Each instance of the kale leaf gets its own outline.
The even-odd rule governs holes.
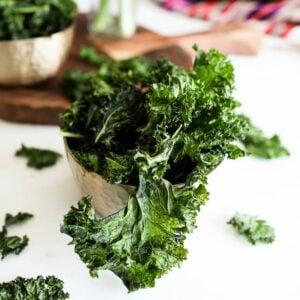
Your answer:
[[[60,300],[69,299],[69,294],[63,291],[63,281],[53,276],[41,277],[43,276],[39,276],[35,279],[31,278],[29,279],[18,277],[14,280],[9,282],[0,283],[0,300],[33,300],[37,299],[50,300]]]
[[[275,240],[275,236],[274,229],[270,226],[263,220],[261,220],[254,216],[250,216],[246,214],[242,214],[236,213],[228,222],[228,224],[232,225],[237,231],[239,233],[247,238],[250,243],[255,244],[258,242],[271,243]]]
[[[126,60],[120,61],[116,61],[106,56],[97,53],[92,47],[85,46],[80,49],[80,58],[86,62],[97,67],[97,71],[88,73],[85,73],[78,69],[68,70],[64,75],[60,83],[60,88],[63,94],[72,101],[79,100],[83,98],[98,98],[107,95],[112,95],[116,89],[118,89],[139,83],[139,85],[143,85],[145,80],[150,76],[152,68],[152,63],[146,59],[141,57],[136,57]]]
[[[8,213],[6,214],[5,219],[5,226],[8,227],[15,224],[21,223],[27,221],[27,220],[32,218],[33,216],[32,214],[28,213],[19,212],[18,214],[14,216]]]
[[[238,140],[243,139],[248,129],[248,123],[234,111],[239,105],[232,95],[234,87],[234,73],[232,65],[226,56],[214,50],[206,53],[196,48],[196,59],[193,68],[187,72],[178,66],[165,59],[161,59],[150,66],[149,70],[138,78],[130,77],[118,67],[111,73],[97,71],[84,74],[86,87],[80,85],[80,74],[73,85],[80,87],[71,107],[62,114],[62,134],[66,137],[69,146],[79,163],[87,169],[100,173],[108,182],[136,185],[137,189],[130,197],[127,206],[109,217],[99,220],[92,206],[90,197],[83,197],[77,207],[72,207],[65,217],[60,230],[71,236],[76,252],[89,269],[92,276],[96,277],[100,269],[109,269],[119,276],[130,291],[154,286],[156,280],[183,261],[188,253],[183,244],[187,233],[191,233],[196,226],[196,218],[201,206],[208,199],[207,184],[207,176],[226,158],[235,159],[246,155],[236,144]]]
[[[76,3],[72,0],[0,0],[0,40],[16,40],[36,37],[47,36],[60,31],[71,25],[74,19],[76,11]]]
[[[15,155],[19,157],[23,157],[27,158],[27,166],[39,170],[50,166],[55,165],[59,158],[61,158],[61,154],[58,153],[50,150],[47,150],[30,147],[27,147],[23,144],[20,150],[16,151]]]
[[[132,82],[136,81],[137,82],[142,78],[149,76],[152,67],[152,63],[147,59],[143,57],[135,57],[128,59],[124,60],[116,61],[104,55],[98,53],[91,47],[87,46],[83,46],[80,50],[80,55],[79,53],[80,58],[89,63],[99,68],[98,70],[101,75],[105,76],[105,75],[109,76],[114,75],[120,76],[120,72],[130,78]],[[118,72],[118,74],[115,73]]]
[[[29,219],[33,217],[33,214],[19,212],[18,214],[14,216],[10,214],[6,214],[5,221],[5,223],[0,234],[0,253],[3,260],[7,255],[11,254],[15,254],[17,255],[21,253],[28,244],[29,240],[27,236],[26,235],[22,237],[16,236],[8,236],[7,228],[13,225],[20,223],[22,223]]]
[[[1,231],[0,234],[0,248],[1,258],[3,259],[10,254],[15,254],[17,255],[21,253],[28,244],[29,240],[27,236],[26,235],[22,237],[16,236],[7,236],[7,230],[4,226]]]
[[[248,117],[242,116],[249,125],[249,130],[241,141],[245,147],[248,152],[254,156],[265,159],[269,159],[278,158],[282,156],[288,156],[289,152],[281,143],[279,136],[275,135],[270,138],[266,138],[262,130],[253,125]]]

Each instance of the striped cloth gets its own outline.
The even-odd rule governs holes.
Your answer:
[[[284,38],[290,34],[290,33],[296,26],[300,26],[300,0],[254,1],[231,0],[223,1],[212,0],[208,1],[194,0],[160,0],[162,6],[170,10],[181,12],[191,17],[199,18],[203,20],[209,20],[215,23],[227,23],[241,21],[252,21],[257,23],[263,29],[266,34],[276,35]]]

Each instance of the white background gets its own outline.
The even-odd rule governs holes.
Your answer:
[[[242,111],[251,116],[255,122],[269,134],[276,132],[280,134],[284,143],[290,149],[291,157],[270,161],[265,161],[249,158],[225,162],[210,176],[209,187],[211,198],[201,212],[198,219],[198,228],[187,239],[186,246],[189,250],[188,260],[183,263],[181,269],[175,269],[157,282],[156,287],[129,294],[118,278],[108,271],[101,272],[99,279],[91,279],[85,266],[74,252],[72,246],[66,246],[71,238],[59,232],[59,225],[70,206],[79,200],[80,195],[74,183],[65,157],[54,167],[41,171],[37,171],[27,168],[23,159],[13,157],[21,143],[64,152],[62,140],[58,127],[18,125],[0,121],[0,226],[6,212],[15,213],[19,211],[27,211],[33,213],[35,217],[22,226],[11,229],[10,234],[27,234],[31,242],[21,255],[7,257],[4,261],[0,261],[0,282],[12,280],[17,276],[34,277],[38,275],[56,275],[65,281],[65,288],[74,300],[96,299],[115,300],[163,300],[167,299],[178,300],[252,300],[273,299],[300,300],[300,193],[299,189],[300,175],[300,142],[299,85],[300,53],[275,50],[266,45],[262,52],[256,57],[231,56],[236,70],[236,96],[243,103]],[[242,237],[238,236],[226,222],[236,211],[257,215],[267,220],[276,229],[276,240],[273,244],[252,246]],[[196,20],[184,22],[184,26],[178,25],[182,19],[154,7],[141,0],[139,12],[139,21],[159,31],[159,23],[164,32],[175,33],[195,29]]]

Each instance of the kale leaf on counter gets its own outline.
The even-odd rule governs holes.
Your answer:
[[[259,242],[267,243],[271,243],[275,240],[275,236],[274,229],[266,223],[266,221],[258,219],[257,217],[245,214],[241,214],[237,213],[227,222],[231,225],[236,229],[238,233],[245,236],[253,245]]]
[[[33,278],[27,279],[22,277],[18,277],[12,281],[3,283],[0,283],[0,300],[36,300],[38,299],[42,300],[62,300],[69,299],[69,294],[63,291],[63,286],[64,284],[62,280],[59,279],[54,276],[49,276],[45,277],[39,276],[37,278]]]
[[[278,135],[275,135],[270,138],[266,138],[262,130],[253,125],[249,118],[245,116],[242,116],[249,125],[249,130],[242,141],[247,151],[254,156],[265,159],[271,159],[289,155],[289,151],[282,145],[280,139]]]
[[[3,259],[10,254],[13,254],[17,255],[21,253],[28,244],[29,240],[27,236],[25,234],[23,237],[15,236],[8,236],[7,234],[7,230],[4,226],[1,231],[0,234],[0,247],[1,259]]]
[[[7,255],[11,254],[15,254],[17,255],[21,253],[28,244],[29,240],[27,236],[25,234],[23,237],[15,236],[8,236],[7,228],[13,225],[25,222],[27,220],[32,218],[33,216],[32,214],[19,212],[18,214],[14,216],[10,214],[6,214],[4,227],[3,225],[2,230],[0,233],[0,250],[1,258],[4,259]]]
[[[27,166],[39,170],[50,166],[55,165],[59,158],[61,158],[61,154],[58,153],[54,151],[29,147],[24,146],[23,144],[20,150],[16,151],[15,155],[19,157],[23,157],[27,158]]]
[[[32,218],[33,216],[32,214],[28,213],[19,212],[18,214],[14,216],[8,213],[6,214],[5,219],[5,226],[8,227],[15,224],[22,223]]]
[[[88,63],[97,67],[97,71],[88,73],[84,73],[83,71],[76,69],[67,71],[60,83],[60,87],[64,95],[68,97],[71,101],[79,100],[84,97],[88,97],[92,100],[93,97],[99,97],[111,94],[114,94],[114,89],[117,87],[127,86],[131,84],[133,85],[137,83],[142,84],[150,75],[152,68],[152,63],[143,57],[136,57],[126,60],[120,61],[116,61],[104,55],[98,54],[92,47],[85,46],[80,49],[80,58]]]
[[[61,130],[78,162],[87,169],[99,173],[109,182],[136,185],[138,189],[131,195],[127,206],[115,214],[101,220],[97,219],[89,197],[84,197],[79,203],[77,208],[73,207],[65,217],[61,231],[70,235],[76,252],[87,266],[92,276],[97,276],[98,270],[109,269],[119,276],[130,291],[154,286],[156,280],[183,261],[188,253],[183,244],[187,233],[191,233],[196,226],[195,219],[202,205],[208,200],[207,177],[225,158],[234,159],[244,156],[244,152],[236,145],[236,141],[243,139],[247,130],[247,122],[234,111],[239,104],[232,95],[234,84],[233,66],[225,55],[213,50],[206,53],[197,48],[195,64],[192,69],[187,72],[164,58],[151,65],[146,73],[138,78],[129,77],[120,69],[102,74],[98,71],[85,74],[85,87],[81,86],[70,108],[63,113]],[[74,86],[81,82],[75,78]]]
[[[64,29],[71,25],[74,19],[77,10],[75,2],[71,0],[0,0],[0,40],[13,40],[26,39],[36,37],[48,36]]]

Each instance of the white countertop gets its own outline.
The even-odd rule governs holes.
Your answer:
[[[278,132],[291,153],[291,157],[270,161],[265,161],[249,158],[225,162],[210,176],[209,185],[210,199],[199,215],[198,228],[187,238],[186,245],[190,253],[180,269],[175,269],[158,281],[155,288],[140,291],[129,294],[118,278],[108,271],[102,271],[98,280],[90,278],[87,269],[74,252],[72,246],[66,246],[71,238],[59,232],[59,225],[70,206],[79,200],[80,195],[74,183],[65,156],[56,166],[40,171],[36,171],[26,167],[25,160],[13,157],[22,142],[29,146],[53,149],[63,153],[63,144],[58,127],[20,125],[0,121],[0,227],[6,212],[14,213],[25,211],[33,213],[35,217],[22,226],[11,229],[10,234],[28,234],[31,244],[18,256],[12,255],[0,262],[0,282],[12,280],[17,276],[34,277],[38,275],[56,275],[65,281],[65,290],[71,294],[71,300],[90,300],[94,299],[117,300],[232,300],[275,299],[300,300],[299,278],[300,262],[300,150],[299,130],[300,126],[300,85],[299,81],[300,53],[274,50],[266,46],[257,57],[231,56],[236,70],[236,95],[243,105],[242,110],[253,118],[254,122],[270,134]],[[242,237],[238,236],[226,222],[236,211],[257,215],[267,220],[276,229],[276,240],[273,244],[252,246]],[[150,4],[145,1],[140,5],[157,24],[164,17],[164,31],[169,20],[173,17],[170,27],[174,28],[175,16],[161,10],[158,15],[147,8]]]

